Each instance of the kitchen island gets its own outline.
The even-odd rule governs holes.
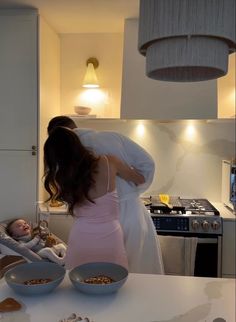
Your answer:
[[[4,278],[0,279],[0,302],[7,297],[12,297],[22,303],[23,307],[20,311],[9,313],[0,313],[0,322],[57,322],[68,317],[73,313],[78,314],[83,317],[89,317],[95,322],[235,322],[235,279],[208,278],[141,274],[134,274],[130,274],[126,283],[118,292],[113,294],[100,296],[82,294],[74,289],[67,274],[61,285],[55,290],[47,295],[26,297],[15,293],[6,285]]]

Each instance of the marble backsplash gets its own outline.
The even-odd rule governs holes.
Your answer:
[[[79,127],[90,128],[97,130],[109,130],[119,132],[129,137],[148,151],[154,159],[156,164],[156,170],[153,182],[149,189],[146,191],[145,195],[153,195],[161,193],[166,193],[177,196],[199,198],[206,198],[212,201],[221,201],[221,182],[222,160],[235,158],[235,120],[191,121],[192,120],[162,122],[151,120],[125,120],[87,119],[73,118]]]

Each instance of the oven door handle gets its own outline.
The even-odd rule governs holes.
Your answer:
[[[198,238],[198,244],[207,244],[205,243],[210,244],[215,244],[219,241],[218,240],[217,238]]]

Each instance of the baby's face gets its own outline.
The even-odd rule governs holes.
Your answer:
[[[19,237],[27,235],[31,233],[31,227],[25,220],[21,219],[18,220],[17,220],[11,225],[11,229],[12,233],[15,237]]]

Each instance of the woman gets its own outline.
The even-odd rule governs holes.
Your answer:
[[[119,217],[118,200],[115,184],[116,175],[137,185],[144,183],[144,177],[133,168],[127,165],[114,156],[108,155],[104,155],[96,156],[82,145],[77,135],[69,129],[61,127],[53,129],[46,141],[44,147],[45,179],[45,187],[50,196],[49,199],[61,199],[67,202],[69,207],[69,211],[76,219],[70,233],[68,243],[66,258],[66,267],[69,269],[87,262],[93,262],[104,261],[116,263],[128,268],[127,258],[124,246],[123,233],[118,218]]]
[[[144,206],[140,196],[147,191],[151,184],[154,176],[156,166],[152,156],[142,147],[128,137],[116,132],[110,131],[97,131],[87,128],[78,128],[74,121],[69,117],[60,115],[51,119],[48,125],[48,134],[54,129],[59,126],[70,128],[75,132],[84,146],[90,149],[95,153],[99,155],[114,155],[124,162],[135,167],[137,171],[143,175],[145,179],[145,183],[137,186],[130,182],[124,180],[117,176],[116,179],[116,186],[119,199],[120,222],[124,235],[125,246],[128,258],[129,267],[129,271],[134,273],[157,274],[164,274],[164,270],[160,242],[150,214]]]

